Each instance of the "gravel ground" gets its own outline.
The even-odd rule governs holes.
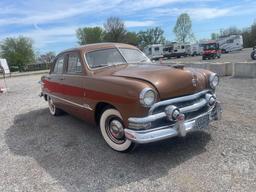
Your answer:
[[[213,63],[228,62],[234,63],[237,62],[248,62],[253,61],[250,56],[252,51],[252,48],[246,48],[241,51],[237,51],[226,54],[222,54],[220,59],[208,60],[202,60],[202,56],[189,57],[173,59],[166,60],[166,62],[186,62],[184,63],[191,62],[209,62]]]
[[[255,191],[256,187],[256,85],[256,79],[244,79],[222,78],[220,87],[217,92],[219,98],[222,102],[224,107],[223,120],[213,123],[208,131],[191,133],[185,138],[177,138],[152,144],[141,146],[131,153],[125,154],[115,152],[106,145],[101,137],[99,130],[69,115],[58,117],[53,117],[48,113],[47,103],[38,97],[40,89],[38,82],[40,75],[19,77],[8,79],[10,92],[0,95],[0,122],[0,191],[66,191],[70,192],[77,191],[173,191],[195,192],[204,191]]]

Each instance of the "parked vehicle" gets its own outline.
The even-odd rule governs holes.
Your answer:
[[[215,90],[218,84],[219,80],[218,76],[214,73],[206,70],[185,68],[184,66],[173,66],[154,64],[138,49],[132,45],[113,43],[102,43],[98,44],[90,44],[77,48],[67,50],[60,53],[56,58],[50,70],[49,74],[42,77],[41,80],[42,91],[41,95],[48,103],[50,113],[55,116],[60,115],[63,110],[89,122],[99,126],[102,135],[107,144],[113,149],[117,151],[126,152],[134,148],[136,143],[149,143],[177,136],[185,136],[190,131],[206,129],[211,121],[220,119],[221,113],[221,107],[215,96]]]
[[[192,44],[190,48],[191,48],[191,52],[190,50],[191,54],[189,55],[194,56],[198,56],[202,54],[203,50],[203,48],[199,45],[201,44],[195,43],[197,44]]]
[[[253,50],[251,54],[251,58],[254,60],[256,60],[256,46],[252,48],[254,49]]]
[[[161,58],[163,58],[163,45],[161,44],[152,44],[154,45],[149,45],[144,48],[143,52],[152,60],[157,60]]]
[[[187,44],[179,44],[175,42],[164,46],[163,51],[163,56],[169,59],[172,57],[174,57],[179,58],[183,56],[184,57],[185,57],[190,54],[186,52],[191,49],[189,48],[188,48]]]
[[[242,35],[229,35],[227,36],[223,36],[219,37],[218,41],[217,41],[219,44],[220,48],[224,54],[225,53],[226,53],[234,51],[242,50],[243,48],[243,39]]]
[[[2,69],[2,73],[5,75],[10,74],[10,70],[6,59],[1,59],[0,57],[0,66]]]
[[[213,41],[210,41],[207,43],[202,44],[203,48],[203,52],[202,57],[203,60],[207,59],[211,59],[220,58],[221,56],[221,51],[219,47],[219,44],[217,42]]]

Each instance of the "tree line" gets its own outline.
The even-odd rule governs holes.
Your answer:
[[[135,32],[129,32],[126,28],[125,24],[124,23],[120,18],[116,17],[111,17],[107,19],[106,23],[103,24],[103,28],[99,27],[86,27],[77,29],[76,34],[78,41],[79,44],[82,45],[93,43],[108,42],[115,42],[132,44],[133,45],[143,47],[149,44],[152,44],[165,43],[164,32],[160,27],[151,28],[145,31],[141,31],[137,33]]]
[[[164,36],[164,31],[160,27],[156,27],[150,28],[144,31],[134,32],[130,32],[126,29],[125,24],[120,18],[116,17],[111,17],[107,19],[106,23],[103,24],[104,28],[98,27],[86,27],[77,29],[76,34],[79,44],[82,45],[93,43],[106,42],[113,42],[126,43],[134,45],[140,47],[142,50],[146,46],[152,44],[161,44],[167,42]],[[192,23],[190,18],[188,14],[182,13],[178,18],[175,26],[173,30],[177,38],[177,42],[182,42],[184,43],[190,41],[194,37],[192,31]]]

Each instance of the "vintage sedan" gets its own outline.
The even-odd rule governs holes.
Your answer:
[[[219,82],[218,76],[214,73],[206,70],[187,68],[181,65],[172,66],[161,64],[152,63],[139,49],[131,45],[115,43],[100,43],[98,44],[89,44],[84,46],[63,51],[56,58],[50,70],[49,74],[41,78],[42,93],[41,94],[48,103],[50,113],[55,116],[60,114],[64,111],[83,119],[87,122],[95,124],[99,126],[102,135],[107,144],[113,149],[117,151],[124,152],[130,151],[137,144],[149,143],[178,136],[184,137],[187,133],[192,131],[206,129],[211,121],[220,119],[221,115],[221,108],[220,103],[216,100],[215,90]]]

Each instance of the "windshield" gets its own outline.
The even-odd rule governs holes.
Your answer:
[[[86,59],[88,64],[90,68],[96,68],[115,65],[121,64],[134,63],[150,62],[150,61],[143,53],[136,49],[120,48],[119,50],[116,48],[108,48],[110,49],[105,49],[93,51],[86,54]]]
[[[214,42],[213,44],[204,44],[203,46],[205,51],[206,50],[214,50],[218,47],[217,46]]]
[[[150,62],[149,58],[146,56],[145,55],[145,54],[140,51],[136,49],[122,48],[120,48],[120,51],[127,62],[128,63],[137,63],[146,62]]]

